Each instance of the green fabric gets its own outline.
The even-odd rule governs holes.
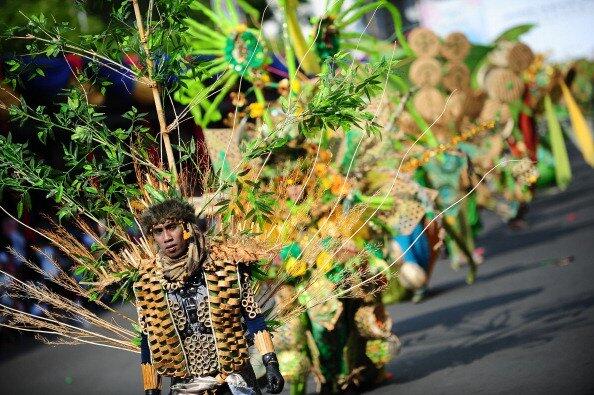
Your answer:
[[[327,17],[321,20],[319,24],[319,31],[316,36],[315,45],[315,49],[321,61],[323,62],[337,54],[340,47],[339,35],[335,25],[333,23],[333,18]]]
[[[298,258],[302,251],[301,248],[297,242],[293,242],[283,247],[280,252],[280,256],[283,261],[287,260],[290,257]]]
[[[294,382],[293,381],[290,385],[290,394],[293,395],[305,395],[306,393],[307,386],[305,385],[307,384],[305,380],[302,381]]]
[[[539,187],[544,187],[552,185],[555,181],[555,161],[551,151],[541,145],[539,145],[537,149],[537,167],[539,175],[536,185]]]
[[[315,322],[311,321],[311,329],[313,337],[319,352],[321,373],[328,382],[335,382],[344,369],[342,354],[347,341],[348,329],[343,315],[337,322],[334,329],[330,331]]]
[[[482,225],[480,215],[476,194],[472,192],[467,198],[466,206],[467,216],[468,223],[470,224],[472,231],[472,236],[475,237],[481,229]]]
[[[451,205],[459,198],[460,188],[460,176],[465,163],[465,159],[457,155],[453,155],[448,153],[443,153],[443,161],[433,160],[425,165],[425,169],[432,188],[436,189],[439,193],[437,201],[441,209],[446,209]],[[460,209],[460,205],[458,204],[448,209],[447,215],[456,216]]]
[[[559,122],[554,110],[550,96],[546,95],[544,100],[544,104],[550,137],[550,139],[553,156],[555,160],[555,173],[557,185],[559,188],[564,189],[570,184],[572,176],[570,165],[564,139]]]
[[[427,180],[426,176],[427,178],[426,170],[422,167],[420,167],[415,170],[413,177],[414,181],[418,183],[420,186],[424,187],[428,187]]]

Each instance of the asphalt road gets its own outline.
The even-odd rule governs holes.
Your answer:
[[[394,377],[391,382],[370,392],[374,394],[458,394],[463,393],[506,394],[594,394],[594,171],[578,161],[574,168],[574,182],[565,192],[550,190],[540,193],[528,214],[529,230],[512,232],[494,216],[487,215],[478,244],[486,249],[486,261],[480,268],[477,282],[470,287],[464,283],[464,270],[455,273],[445,262],[436,267],[429,297],[421,304],[404,303],[390,307],[395,323],[394,330],[403,342],[403,351],[388,367]],[[0,351],[0,394],[142,394],[137,355],[82,346],[33,346],[24,339],[24,352],[15,354],[11,346]],[[569,256],[574,257],[571,263],[560,259]]]

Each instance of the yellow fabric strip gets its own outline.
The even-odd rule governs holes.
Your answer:
[[[568,110],[571,122],[579,149],[582,153],[585,160],[591,167],[594,167],[594,143],[592,133],[586,120],[565,82],[563,80],[561,84],[564,100]]]

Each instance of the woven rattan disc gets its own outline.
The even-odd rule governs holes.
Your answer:
[[[441,78],[441,68],[440,64],[435,58],[425,57],[416,59],[412,64],[409,73],[409,77],[414,84],[419,87],[425,87],[427,86],[432,87],[437,85]]]
[[[464,116],[459,123],[459,128],[458,130],[462,131],[471,129],[474,125],[468,116]]]
[[[462,63],[458,63],[450,62],[445,65],[443,80],[443,84],[446,89],[451,92],[455,90],[465,90],[469,87],[470,79],[470,73],[468,67]]]
[[[488,98],[485,102],[479,118],[482,122],[483,121],[497,120],[501,122],[505,122],[509,120],[511,116],[509,108],[507,104],[498,101],[494,99]]]
[[[439,54],[440,45],[438,37],[429,29],[417,27],[411,31],[408,38],[409,44],[418,57],[434,57]]]
[[[440,91],[435,88],[429,87],[425,87],[418,91],[413,100],[413,104],[424,119],[431,122],[439,116],[443,110],[445,105],[445,97]]]
[[[480,66],[476,72],[476,81],[478,85],[480,89],[485,90],[486,82],[486,77],[489,73],[489,72],[497,67],[489,63],[486,62]]]
[[[400,116],[398,119],[397,123],[401,130],[402,130],[406,133],[412,134],[416,134],[420,131],[416,123],[412,117],[408,112],[404,111]]]
[[[525,43],[518,42],[513,45],[508,52],[508,67],[512,70],[519,73],[527,69],[531,65],[534,60],[534,54],[530,48]]]
[[[470,48],[470,44],[468,40],[464,34],[459,32],[453,32],[447,36],[442,44],[441,43],[440,50],[442,56],[449,60],[456,61],[463,61],[468,54]]]
[[[474,90],[470,89],[465,92],[466,96],[465,109],[465,114],[472,120],[476,119],[480,114],[487,96],[484,91],[478,90]]]
[[[530,66],[534,59],[534,54],[530,48],[526,44],[519,42],[501,42],[498,46],[489,56],[489,61],[493,64],[500,67],[506,67],[517,73],[520,73]]]
[[[447,107],[446,111],[448,114],[447,118],[456,121],[460,120],[465,114],[466,109],[467,95],[463,90],[458,90],[453,92],[447,101]]]
[[[506,68],[495,68],[488,73],[485,80],[485,86],[488,96],[493,99],[496,99],[502,102],[509,102],[520,99],[524,89],[524,84],[521,78],[517,76],[514,72]]]

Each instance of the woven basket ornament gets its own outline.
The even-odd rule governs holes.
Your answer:
[[[450,62],[445,65],[445,70],[443,78],[443,84],[446,89],[450,92],[457,90],[467,90],[470,85],[470,73],[468,67],[462,63]]]
[[[412,82],[419,87],[434,87],[440,82],[441,76],[441,68],[440,64],[436,59],[428,57],[423,57],[415,60],[410,67],[409,76]]]
[[[506,68],[496,68],[489,71],[485,79],[485,85],[486,91],[490,98],[499,100],[499,101],[508,103],[520,99],[524,91],[524,84],[521,78],[517,76],[514,72]]]
[[[508,61],[508,67],[512,70],[518,73],[522,72],[528,68],[531,65],[535,58],[534,54],[530,48],[524,43],[519,42],[515,44],[509,49],[507,57]]]
[[[470,89],[464,92],[466,96],[465,107],[465,115],[469,117],[469,119],[474,120],[479,116],[484,104],[486,97],[486,93],[480,90],[474,90]],[[464,128],[461,129],[464,130]]]
[[[419,128],[415,121],[409,113],[404,110],[398,119],[397,123],[399,128],[406,133],[415,135],[419,132]]]
[[[410,46],[418,57],[434,57],[439,54],[440,46],[439,39],[431,30],[424,28],[417,27],[412,30],[409,35],[408,40]]]
[[[355,325],[361,337],[368,339],[388,339],[391,335],[392,320],[387,314],[382,321],[376,314],[375,311],[376,309],[374,305],[364,305],[357,310],[354,317]]]
[[[451,61],[456,61],[460,62],[464,60],[468,54],[471,46],[468,40],[464,34],[459,32],[453,32],[446,37],[441,45],[440,50],[442,56],[447,59]]]
[[[519,42],[501,42],[498,46],[489,56],[489,61],[494,65],[501,67],[505,67],[517,73],[520,73],[527,69],[532,63],[535,57],[533,52],[526,44]]]
[[[507,122],[511,117],[511,113],[507,104],[501,102],[497,100],[489,98],[485,102],[479,118],[482,121],[495,120],[499,120],[499,122]]]
[[[433,122],[442,112],[444,108],[446,100],[443,94],[438,89],[429,87],[426,87],[419,90],[416,94],[413,100],[413,104],[423,118],[427,121]]]

